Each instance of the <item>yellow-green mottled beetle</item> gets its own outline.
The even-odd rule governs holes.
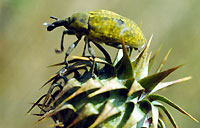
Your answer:
[[[51,18],[57,20],[51,24],[46,23],[44,24],[48,26],[46,30],[51,31],[57,27],[62,26],[64,26],[67,30],[64,31],[62,35],[61,44],[61,50],[56,50],[56,52],[60,52],[64,49],[63,45],[64,35],[66,34],[70,35],[74,35],[78,38],[76,42],[74,42],[72,46],[68,48],[67,53],[66,51],[65,63],[67,57],[72,50],[74,48],[75,48],[78,43],[81,39],[82,36],[85,36],[84,40],[86,41],[84,51],[85,53],[86,43],[88,46],[90,54],[93,54],[91,50],[90,51],[90,46],[89,42],[91,41],[96,44],[103,43],[117,48],[121,48],[122,35],[124,40],[124,41],[127,46],[132,49],[132,48],[137,49],[144,46],[146,41],[145,37],[140,29],[136,24],[136,23],[131,20],[113,12],[105,10],[97,10],[95,11],[91,11],[87,13],[76,13],[69,17],[63,20],[59,20],[59,19],[52,16]]]

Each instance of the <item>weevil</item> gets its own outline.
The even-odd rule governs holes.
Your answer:
[[[122,35],[124,41],[126,45],[127,46],[131,49],[133,48],[137,50],[137,49],[142,47],[145,45],[146,41],[145,37],[140,28],[140,27],[137,26],[135,22],[127,18],[113,12],[106,10],[94,10],[96,11],[92,11],[84,13],[82,12],[73,14],[72,16],[62,20],[52,16],[50,18],[57,20],[51,24],[45,23],[43,24],[48,26],[47,27],[47,31],[51,31],[60,26],[63,26],[67,29],[63,31],[63,32],[61,40],[61,46],[60,50],[56,50],[58,53],[63,51],[64,49],[63,43],[64,41],[64,35],[75,35],[78,39],[70,46],[66,52],[64,63],[65,61],[66,63],[66,59],[71,52],[77,45],[83,36],[84,36],[85,46],[84,45],[83,56],[85,53],[86,46],[88,46],[88,50],[90,54],[94,57],[95,52],[91,49],[90,42],[96,43],[97,44],[104,43],[108,45],[112,46],[116,48],[121,48]]]

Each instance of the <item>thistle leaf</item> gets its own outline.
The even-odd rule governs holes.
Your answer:
[[[59,87],[60,90],[62,90],[62,88],[61,84],[59,84],[55,83],[57,84],[52,84],[49,89],[43,102],[42,109],[44,107],[46,103],[49,99],[51,96],[51,94],[56,87]]]
[[[40,89],[42,88],[49,83],[59,77],[59,74],[57,74],[53,75],[52,77],[50,77],[48,81],[44,83]]]
[[[154,94],[152,94],[147,97],[150,101],[158,100],[163,102],[171,106],[176,109],[182,113],[186,115],[192,119],[197,122],[200,122],[198,120],[193,117],[188,113],[185,111],[180,107],[168,99],[162,96]]]
[[[158,124],[158,120],[159,116],[158,108],[156,107],[152,104],[151,105],[152,111],[151,109],[152,113],[153,127],[156,128],[157,128]]]
[[[62,62],[54,64],[47,66],[49,67],[53,67],[58,66],[65,65],[65,62]]]
[[[60,99],[64,94],[65,93],[69,90],[73,88],[80,88],[81,87],[81,83],[77,80],[74,78],[71,79],[67,82],[67,86],[64,86],[62,90],[60,91],[58,95],[52,103],[53,105],[58,99],[59,101],[59,97]]]
[[[161,128],[166,128],[164,121],[161,119],[158,120],[159,123]]]
[[[118,79],[116,78],[115,78],[111,80],[102,87],[96,91],[88,95],[89,99],[90,98],[102,93],[107,92],[114,90],[122,89],[126,89],[126,86],[122,85]]]
[[[135,93],[131,93],[133,94],[131,95],[127,98],[126,103],[131,103],[129,102],[136,104],[137,104],[140,99],[141,96],[144,91],[144,88],[143,90],[137,91]]]
[[[149,61],[149,70],[150,70],[155,60],[155,59],[158,55],[161,49],[161,47],[160,47]]]
[[[95,121],[89,128],[93,128],[100,124],[100,123],[104,121],[110,117],[115,115],[119,113],[121,111],[116,107],[109,101],[108,101],[105,106],[103,110]]]
[[[119,62],[120,64],[118,69],[117,67],[117,75],[119,79],[126,79],[133,78],[134,76],[134,69],[131,61],[126,48],[125,45],[124,39],[122,37],[122,44],[123,52],[123,56],[121,60]]]
[[[145,92],[151,92],[157,85],[158,84],[171,73],[183,65],[179,65],[179,66],[166,70],[162,72],[157,73],[152,75],[150,75],[138,81],[141,85],[141,86],[145,88]]]
[[[133,63],[134,69],[135,74],[134,75],[136,80],[142,79],[142,78],[147,76],[148,74],[148,65],[149,61],[148,57],[149,58],[148,54],[148,50],[152,39],[153,35],[152,35],[149,41],[144,49],[141,53]]]
[[[147,127],[145,122],[148,120],[149,114],[148,112],[143,118],[143,119],[138,122],[136,128],[144,128],[148,127],[148,125]]]
[[[141,111],[141,110],[138,104],[135,104],[134,109],[126,123],[123,127],[124,128],[130,128],[137,124],[137,122],[143,119],[145,115],[145,113]]]
[[[162,71],[162,69],[165,63],[166,62],[169,55],[172,49],[171,48],[163,59],[160,65],[157,70],[157,73],[161,71]]]
[[[42,99],[46,97],[46,93],[45,95],[41,96],[32,106],[28,111],[27,113],[31,113],[30,112],[35,106],[39,104]]]
[[[72,126],[76,124],[80,121],[92,115],[96,115],[100,113],[98,111],[93,104],[89,103],[87,104],[86,104],[82,110],[78,115],[73,121],[71,124],[66,127],[66,128],[70,128]]]
[[[92,78],[90,79],[85,83],[75,92],[63,101],[63,103],[68,101],[80,94],[87,91],[94,89],[100,88],[102,85],[97,81]]]
[[[124,125],[130,117],[130,116],[134,109],[135,104],[130,102],[125,104],[126,105],[125,108],[124,113],[121,109],[122,113],[120,114],[123,114],[121,118],[121,120],[118,126],[116,127],[119,128],[120,128],[124,126]]]
[[[76,56],[72,56],[72,58],[83,61],[94,61],[98,63],[101,63],[110,65],[111,64],[106,61],[96,57],[96,58],[93,59],[92,57],[82,57]]]
[[[148,54],[143,52],[145,54],[141,54],[143,55],[139,57],[141,59],[137,61],[139,62],[135,65],[134,69],[136,70],[134,70],[135,72],[135,79],[138,80],[139,80],[147,76],[148,74]]]
[[[152,38],[153,38],[153,36],[152,34],[148,42],[143,50],[137,58],[133,63],[134,67],[138,67],[137,66],[139,62],[142,58],[143,55],[147,53],[148,53],[148,52]]]
[[[177,84],[181,82],[187,81],[188,80],[192,78],[193,77],[187,77],[183,78],[176,80],[168,82],[163,82],[158,84],[149,94],[151,94],[157,91],[170,86]]]
[[[178,127],[173,117],[170,113],[165,106],[160,103],[156,101],[153,101],[152,104],[162,109],[165,113],[170,121],[174,127],[174,128],[178,128]],[[163,124],[164,124],[164,122],[160,122]]]
[[[57,121],[53,124],[49,126],[54,128],[58,127],[62,127],[60,128],[64,127],[64,126],[63,122],[59,122],[59,120],[55,120]]]
[[[141,110],[145,113],[148,113],[151,109],[152,111],[152,106],[150,101],[146,99],[142,100],[139,102],[139,104],[141,106],[139,106]]]
[[[54,109],[47,112],[40,118],[37,122],[41,121],[54,115],[58,112],[62,110],[69,109],[73,110],[75,113],[76,110],[73,105],[69,104],[64,104],[60,105]]]
[[[122,58],[123,56],[123,49],[119,49],[115,58],[113,62],[113,66],[115,66],[116,68],[116,66]]]
[[[132,82],[130,90],[129,88],[128,96],[130,96],[134,93],[138,91],[144,90],[144,89],[136,80],[132,79]]]

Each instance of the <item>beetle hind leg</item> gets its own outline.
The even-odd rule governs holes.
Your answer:
[[[89,41],[88,43],[88,50],[89,52],[92,57],[92,61],[93,61],[91,69],[92,76],[94,79],[95,75],[94,72],[95,70],[96,65],[97,66],[96,60],[95,62],[96,55],[93,48],[91,46]]]
[[[91,42],[88,37],[89,36],[85,36],[84,40],[85,42],[84,51],[83,52],[83,56],[85,56],[86,49],[86,45],[88,47],[88,51],[92,58],[92,64],[91,71],[92,77],[95,77],[94,71],[95,71],[96,64],[97,64],[95,60],[96,56],[96,55],[93,48],[91,47],[90,42]]]

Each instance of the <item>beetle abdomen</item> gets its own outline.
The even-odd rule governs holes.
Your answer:
[[[95,11],[89,12],[89,19],[88,26],[89,36],[93,41],[102,42],[109,44],[121,43],[122,37],[123,36],[125,43],[131,47],[136,48],[138,48],[144,45],[145,41],[146,41],[144,36],[142,32],[138,26],[131,20],[129,19],[112,12],[105,10],[99,10]]]

